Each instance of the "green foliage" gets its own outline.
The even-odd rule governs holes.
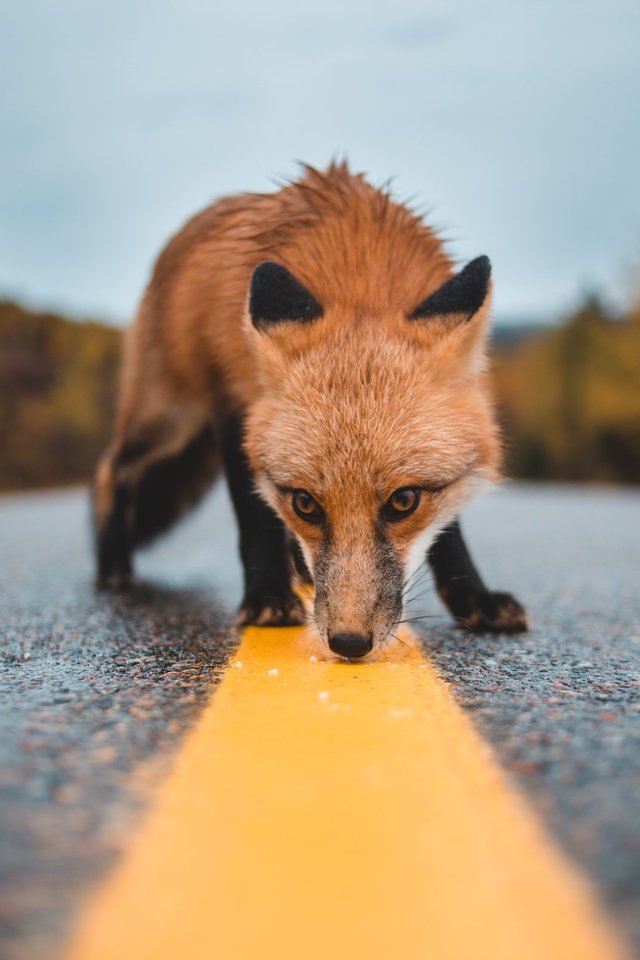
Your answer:
[[[613,319],[596,299],[590,298],[559,327],[539,329],[517,340],[511,338],[494,349],[494,375],[499,409],[504,428],[507,475],[526,478],[613,481],[632,483],[640,482],[640,307],[630,308],[623,318]],[[0,301],[0,490],[21,489],[85,481],[91,477],[98,458],[111,433],[122,333],[117,329],[95,323],[78,323],[53,314],[31,312],[13,303]]]
[[[78,323],[56,315],[29,311],[13,303],[0,301],[0,489],[19,489],[84,481],[90,477],[100,452],[106,444],[111,430],[117,371],[122,336],[119,330],[95,323]]]
[[[542,331],[522,342],[514,352],[498,354],[495,359],[495,379],[507,444],[507,470],[511,475],[531,478],[612,481],[636,483],[640,480],[640,310],[631,308],[623,318],[611,318],[596,298],[590,298],[559,327]]]

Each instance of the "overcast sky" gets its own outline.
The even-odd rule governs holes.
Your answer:
[[[415,194],[460,260],[486,252],[494,260],[497,316],[521,318],[555,315],[571,306],[584,290],[598,288],[617,297],[629,263],[640,265],[640,8],[639,0],[482,0],[400,0],[384,5],[359,0],[306,4],[300,0],[236,0],[229,4],[181,0],[0,0],[0,294],[122,322],[129,319],[158,249],[187,216],[227,191],[273,189],[273,177],[293,175],[297,158],[322,166],[338,151],[379,182],[393,175],[399,196]]]

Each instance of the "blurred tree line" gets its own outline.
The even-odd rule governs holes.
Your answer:
[[[498,327],[494,340],[493,365],[499,413],[504,428],[507,476],[537,479],[589,480],[640,483],[640,305],[631,308],[621,317],[612,317],[596,298],[590,298],[560,326],[525,329]],[[14,490],[85,481],[92,474],[97,458],[110,437],[122,336],[121,330],[92,322],[80,323],[53,314],[33,312],[10,302],[0,301],[0,490]]]
[[[85,481],[92,473],[96,461],[109,436],[122,334],[119,330],[93,322],[76,322],[53,314],[32,312],[8,301],[0,301],[0,489],[13,490]]]
[[[640,483],[640,303],[620,317],[611,316],[596,297],[590,297],[558,327],[539,329],[516,343],[514,348],[494,351],[494,375],[506,446],[506,470],[508,475],[536,479],[588,480]]]

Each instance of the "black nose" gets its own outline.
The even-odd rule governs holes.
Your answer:
[[[362,657],[371,651],[373,645],[371,637],[354,633],[339,633],[328,636],[328,643],[331,650],[335,653],[348,658],[357,658]]]

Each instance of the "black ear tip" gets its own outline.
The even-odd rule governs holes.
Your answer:
[[[488,256],[483,255],[474,259],[464,268],[463,273],[470,272],[478,282],[488,283],[491,276],[491,262]]]
[[[264,261],[257,265],[252,274],[250,286],[250,303],[254,303],[256,299],[261,297],[264,291],[271,288],[275,285],[279,286],[286,282],[290,275],[286,269],[279,264],[273,261]]]
[[[273,261],[264,261],[255,267],[251,278],[249,296],[249,312],[256,327],[263,328],[271,324],[289,321],[303,322],[312,320],[322,315],[322,308],[307,289],[283,266]]]
[[[251,282],[252,288],[255,284],[260,285],[272,279],[284,277],[288,272],[283,266],[273,261],[266,260],[260,263],[256,266],[253,272]]]
[[[485,300],[487,295],[491,273],[491,264],[488,256],[480,256],[471,261],[457,274],[444,283],[441,287],[419,304],[409,317],[413,319],[425,319],[436,316],[445,317],[454,315],[463,316],[468,320],[477,312]]]

